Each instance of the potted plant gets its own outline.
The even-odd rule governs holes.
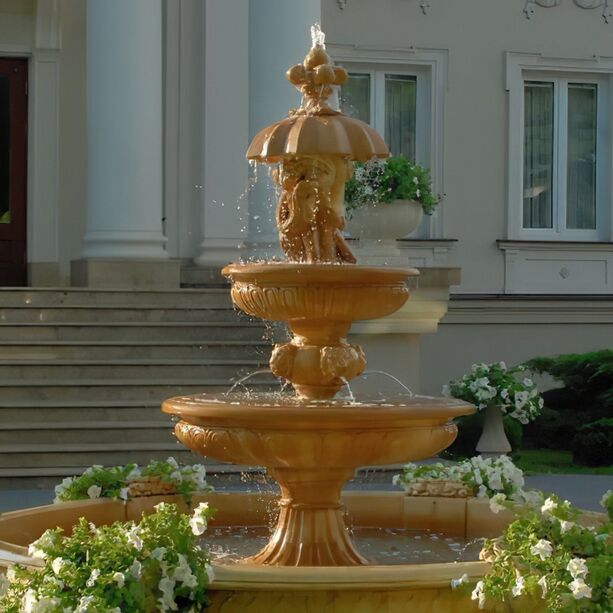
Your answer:
[[[483,431],[476,448],[478,452],[485,454],[505,454],[512,450],[505,433],[502,416],[506,414],[523,424],[527,424],[538,416],[543,405],[543,401],[533,381],[525,376],[520,382],[516,375],[524,371],[525,367],[521,365],[513,368],[507,368],[503,361],[491,364],[478,363],[472,365],[471,373],[451,382],[442,389],[444,394],[470,402],[485,412]]]
[[[433,195],[431,178],[428,170],[416,164],[412,164],[407,158],[401,155],[382,160],[375,159],[362,164],[356,164],[353,175],[346,185],[345,194],[346,209],[349,220],[347,228],[351,234],[362,238],[389,239],[400,238],[409,234],[417,228],[424,214],[432,214],[438,202],[438,198]]]

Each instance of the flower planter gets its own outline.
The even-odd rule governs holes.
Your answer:
[[[474,496],[474,492],[471,487],[459,481],[438,479],[417,479],[403,486],[408,496],[419,496],[453,498],[465,498]]]
[[[422,206],[419,202],[412,200],[394,200],[389,203],[379,203],[370,205],[354,210],[351,218],[347,223],[346,229],[355,238],[390,240],[404,237],[415,231],[421,222],[424,213]]]
[[[477,451],[482,454],[502,455],[511,451],[511,446],[505,433],[502,412],[498,406],[494,405],[488,405],[485,409],[485,416],[482,433],[476,447]]]

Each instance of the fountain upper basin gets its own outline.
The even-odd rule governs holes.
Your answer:
[[[474,412],[473,406],[455,399],[403,396],[389,400],[354,403],[338,400],[310,401],[287,395],[258,393],[248,395],[201,395],[172,398],[164,402],[162,410],[182,419],[175,427],[175,434],[184,444],[201,454],[237,464],[251,463],[268,467],[321,468],[355,468],[359,466],[392,464],[429,457],[451,444],[456,437],[457,429],[450,419]]]
[[[410,296],[406,283],[408,277],[417,277],[420,273],[415,269],[360,266],[348,264],[270,263],[231,264],[225,267],[221,272],[232,281],[232,300],[243,311],[260,319],[280,321],[319,320],[327,323],[346,322],[348,327],[352,321],[379,318],[392,313],[399,309]]]

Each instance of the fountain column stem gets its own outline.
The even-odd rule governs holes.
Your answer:
[[[343,508],[340,502],[340,492],[344,483],[353,476],[353,469],[345,468],[319,468],[313,469],[273,468],[268,470],[281,487],[280,514],[274,533],[267,546],[249,561],[259,564],[301,566],[350,566],[368,563],[354,548],[345,528],[343,517]]]

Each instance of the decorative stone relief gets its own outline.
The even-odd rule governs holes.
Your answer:
[[[608,23],[613,19],[613,0],[572,0],[575,5],[579,8],[588,10],[595,9],[602,7],[602,16],[605,22]],[[561,4],[561,0],[526,0],[526,1],[523,11],[527,19],[531,18],[535,11],[535,7],[538,6],[542,8],[552,8]]]

